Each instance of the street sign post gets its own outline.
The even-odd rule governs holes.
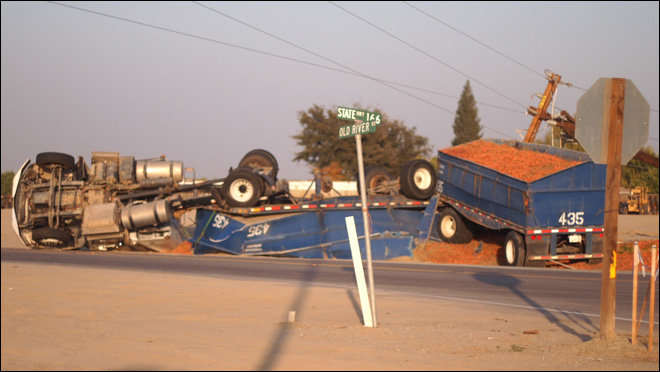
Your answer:
[[[576,138],[595,163],[607,164],[606,180],[604,222],[605,237],[603,251],[601,299],[601,315],[600,319],[601,337],[607,340],[615,339],[614,326],[615,319],[616,261],[619,193],[621,173],[621,164],[627,163],[640,149],[648,139],[650,107],[631,81],[619,78],[606,79],[601,78],[578,100],[576,118]]]
[[[357,150],[360,192],[362,204],[363,220],[365,243],[365,247],[367,258],[369,285],[371,303],[372,321],[372,327],[377,327],[377,323],[372,261],[370,237],[370,230],[367,204],[362,147],[361,135],[374,132],[381,123],[381,114],[371,112],[357,109],[342,107],[338,107],[337,114],[338,119],[350,121],[354,121],[354,123],[339,127],[339,139],[355,136]]]

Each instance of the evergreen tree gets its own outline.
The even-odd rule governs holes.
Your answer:
[[[339,128],[352,122],[338,119],[336,110],[328,110],[317,105],[305,111],[300,111],[298,117],[303,130],[292,137],[303,150],[295,153],[294,161],[303,161],[309,164],[314,169],[336,168],[332,172],[334,180],[354,180],[358,170],[356,144],[354,137],[339,139]],[[392,176],[396,177],[405,163],[411,160],[429,155],[431,151],[427,138],[416,134],[416,127],[408,128],[401,122],[397,120],[390,120],[385,114],[381,113],[382,123],[375,132],[362,135],[362,149],[365,167],[372,166],[381,166],[387,169]],[[341,170],[341,175],[336,171],[338,166]],[[368,111],[376,111],[372,109],[364,109]]]
[[[480,119],[478,116],[478,109],[468,80],[465,85],[457,106],[456,115],[454,120],[453,129],[455,136],[451,143],[454,146],[464,143],[480,139],[482,136],[482,132],[483,127],[480,124]]]

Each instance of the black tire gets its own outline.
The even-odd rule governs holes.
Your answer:
[[[260,149],[256,149],[247,153],[242,159],[239,163],[239,167],[248,167],[255,168],[259,169],[264,168],[266,175],[270,177],[274,180],[277,180],[277,175],[279,170],[277,160],[271,153],[266,150]]]
[[[469,225],[462,216],[451,207],[446,207],[439,212],[438,217],[438,233],[442,240],[449,243],[460,244],[464,244],[470,242],[473,238],[473,232],[469,229]]]
[[[438,174],[429,161],[422,159],[416,159],[405,164],[402,169],[400,177],[400,184],[403,194],[409,198],[419,200],[426,200],[432,197],[436,190]]]
[[[381,166],[370,166],[365,169],[365,186],[367,194],[371,194],[369,192],[370,189],[374,189],[380,185],[388,182],[392,180],[392,176],[387,170],[387,169]],[[360,182],[359,175],[358,173],[357,182],[357,188],[358,196],[360,193]]]
[[[520,267],[525,266],[526,256],[526,249],[524,240],[523,236],[519,233],[515,231],[510,231],[506,236],[504,246],[504,264],[508,266],[513,266]]]
[[[74,167],[75,163],[75,159],[70,155],[56,152],[46,152],[42,153],[39,153],[36,158],[36,164],[42,167],[49,168],[53,166],[59,166],[66,170]]]
[[[264,191],[264,185],[260,176],[255,173],[251,167],[239,167],[229,174],[222,185],[222,192],[225,199],[228,204],[233,207],[251,207],[257,204]]]
[[[40,248],[64,248],[70,246],[73,240],[72,234],[66,231],[58,229],[50,228],[37,228],[32,231],[32,239],[36,244]]]

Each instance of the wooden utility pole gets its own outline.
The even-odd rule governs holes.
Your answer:
[[[525,143],[533,143],[535,139],[541,123],[543,116],[547,114],[547,110],[551,100],[551,98],[561,80],[561,76],[550,72],[546,71],[548,82],[546,89],[542,96],[538,107],[535,111],[535,114],[529,127],[524,140]]]
[[[616,261],[619,193],[620,183],[623,128],[623,119],[625,99],[625,91],[626,79],[612,78],[608,82],[604,99],[609,99],[609,104],[604,105],[603,120],[608,124],[608,134],[602,138],[607,146],[607,161],[605,207],[604,223],[605,235],[602,271],[600,337],[606,340],[613,340],[616,336],[614,331],[615,319]]]

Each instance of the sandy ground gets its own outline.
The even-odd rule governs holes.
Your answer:
[[[658,370],[658,339],[656,331],[652,352],[647,351],[648,327],[641,327],[637,345],[631,345],[630,333],[617,328],[617,339],[605,342],[598,335],[598,324],[591,320],[559,316],[551,320],[538,311],[426,298],[377,291],[378,328],[363,327],[355,303],[358,291],[353,288],[305,286],[273,281],[250,282],[221,278],[204,278],[173,274],[75,268],[2,261],[1,370],[8,370],[568,370]],[[7,213],[2,210],[2,247],[17,247]],[[657,237],[659,220],[655,217],[653,231],[640,231],[641,221],[630,225],[640,233]],[[620,223],[620,237],[632,232]],[[288,322],[289,311],[296,311],[295,322]]]

